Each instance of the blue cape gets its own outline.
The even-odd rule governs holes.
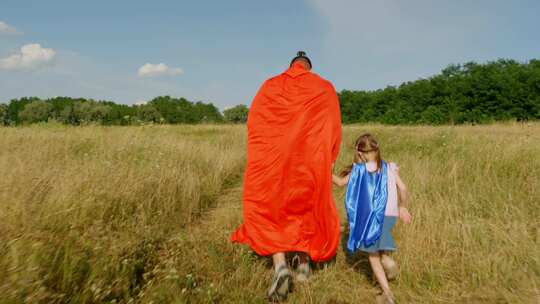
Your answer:
[[[350,175],[345,201],[350,228],[349,240],[347,246],[349,251],[353,252],[362,246],[368,247],[374,244],[380,237],[382,233],[382,228],[388,196],[388,189],[387,185],[388,173],[388,167],[387,163],[383,161],[381,171],[372,173],[368,171],[364,163],[354,164]]]

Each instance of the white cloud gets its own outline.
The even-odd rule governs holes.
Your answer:
[[[6,23],[7,22],[0,21],[0,34],[14,34],[12,35],[22,34],[22,32],[21,32],[14,27]]]
[[[180,68],[174,68],[170,67],[163,63],[155,64],[147,63],[145,64],[139,68],[138,72],[138,76],[142,77],[146,77],[169,76],[175,76],[180,75],[184,73],[182,69]]]
[[[147,103],[147,101],[143,100],[139,100],[135,102],[134,105],[140,105],[138,106],[142,105],[146,105]]]
[[[56,54],[56,50],[49,48],[42,48],[40,44],[28,44],[21,47],[20,52],[12,55],[5,58],[0,59],[0,69],[9,70],[25,70],[36,69],[44,66],[52,62]]]

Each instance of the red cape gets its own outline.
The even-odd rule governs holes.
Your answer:
[[[331,168],[338,155],[341,142],[341,121],[338,97],[332,84],[297,63],[285,72],[266,81],[254,99],[248,116],[248,142],[247,165],[244,181],[244,223],[232,236],[232,241],[247,244],[260,255],[268,255],[280,252],[298,251],[308,253],[314,261],[324,261],[333,258],[337,251],[340,235],[340,223],[332,193]]]

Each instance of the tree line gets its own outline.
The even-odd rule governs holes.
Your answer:
[[[486,123],[497,121],[516,120],[522,121],[536,119],[540,119],[540,60],[535,59],[522,63],[512,60],[501,59],[497,61],[480,64],[472,62],[460,65],[451,65],[442,70],[442,72],[429,78],[404,83],[397,87],[389,86],[384,89],[372,91],[354,91],[344,90],[339,93],[343,123],[368,122],[378,122],[388,124],[441,124]]]
[[[472,62],[448,66],[438,74],[428,78],[404,83],[399,86],[389,86],[383,89],[371,91],[361,91],[343,90],[339,94],[343,123],[374,122],[389,124],[442,124],[487,123],[497,121],[516,120],[520,121],[540,119],[540,60],[534,59],[524,63],[513,60],[501,59],[496,61],[480,64]],[[173,124],[220,123],[224,122],[241,123],[246,122],[249,110],[246,105],[239,105],[221,112],[212,103],[192,102],[184,98],[175,98],[168,96],[159,96],[142,105],[127,105],[81,98],[59,97],[43,100],[36,97],[15,99],[6,104],[0,103],[0,125],[16,125],[54,120],[73,125],[96,123],[107,125],[126,125],[152,123],[162,123]]]
[[[53,120],[72,125],[98,124],[107,125],[126,125],[156,123],[176,124],[218,123],[227,122],[240,123],[246,121],[248,108],[244,105],[239,105],[226,110],[222,113],[212,103],[192,102],[184,98],[175,98],[168,96],[159,96],[144,104],[136,105],[119,104],[109,101],[98,101],[83,98],[57,97],[43,100],[36,97],[28,97],[12,100],[7,104],[0,104],[0,125],[17,125],[44,122]]]

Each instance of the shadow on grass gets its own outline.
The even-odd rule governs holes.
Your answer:
[[[346,228],[341,235],[341,245],[345,256],[345,260],[347,264],[356,271],[370,279],[373,279],[373,275],[369,261],[367,253],[359,251],[352,253],[348,250],[347,245],[348,240],[349,236],[349,232]]]

